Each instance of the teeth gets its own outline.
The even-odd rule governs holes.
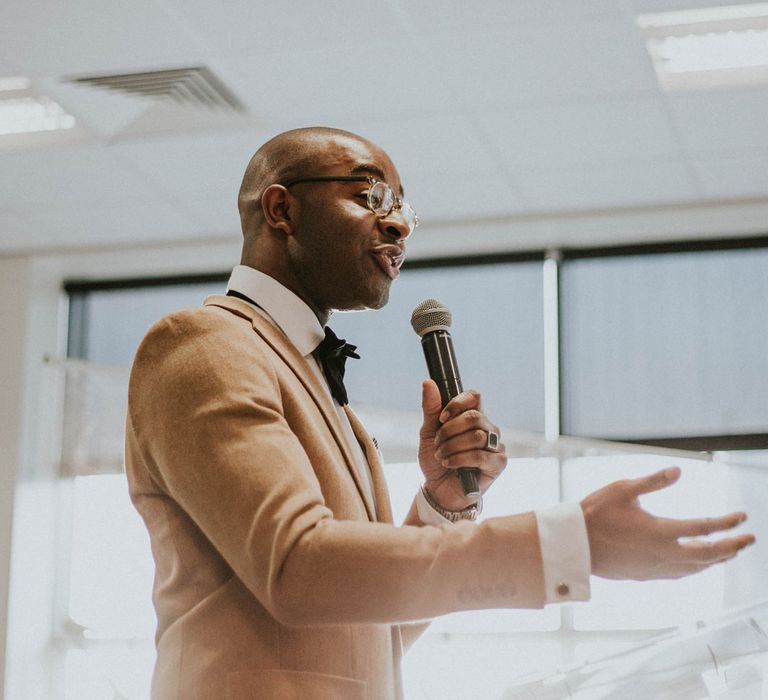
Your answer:
[[[390,265],[394,268],[399,270],[400,267],[404,259],[404,255],[398,251],[390,249],[383,249],[385,250],[378,249],[378,254],[382,256],[382,258],[386,259]]]

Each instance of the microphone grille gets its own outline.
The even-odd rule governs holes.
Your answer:
[[[411,318],[411,324],[415,332],[421,337],[430,332],[435,331],[443,330],[447,331],[451,326],[452,318],[451,312],[444,304],[437,300],[431,298],[423,301],[414,308]]]

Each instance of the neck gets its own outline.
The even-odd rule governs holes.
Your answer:
[[[327,323],[331,315],[331,309],[321,309],[312,299],[305,289],[290,271],[284,266],[266,264],[264,260],[243,256],[239,264],[250,267],[268,275],[302,299],[313,312],[318,319],[319,323],[324,327]]]

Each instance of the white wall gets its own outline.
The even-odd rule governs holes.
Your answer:
[[[28,261],[21,259],[0,260],[0,299],[4,300],[0,308],[0,327],[2,331],[2,341],[0,345],[0,579],[0,677],[4,677],[7,618],[7,602],[9,595],[9,571],[15,482],[22,456],[22,412],[24,388],[24,344],[27,309],[25,289],[25,276],[28,270]]]

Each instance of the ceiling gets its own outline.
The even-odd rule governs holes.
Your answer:
[[[438,241],[441,228],[462,231],[465,246],[482,248],[484,230],[494,249],[626,241],[672,235],[674,219],[705,223],[706,235],[763,233],[768,201],[768,87],[662,93],[635,21],[635,13],[729,3],[681,0],[487,0],[479,4],[431,0],[279,1],[133,0],[129,3],[105,3],[94,0],[5,0],[0,28],[0,76],[28,76],[36,93],[50,96],[77,118],[77,128],[32,138],[0,137],[0,254],[238,238],[235,198],[243,170],[254,149],[273,134],[291,127],[322,124],[354,130],[385,147],[398,165],[409,198],[422,219],[425,239]],[[242,114],[180,108],[146,98],[73,85],[67,78],[206,65],[247,108]],[[685,235],[697,235],[696,222]]]

